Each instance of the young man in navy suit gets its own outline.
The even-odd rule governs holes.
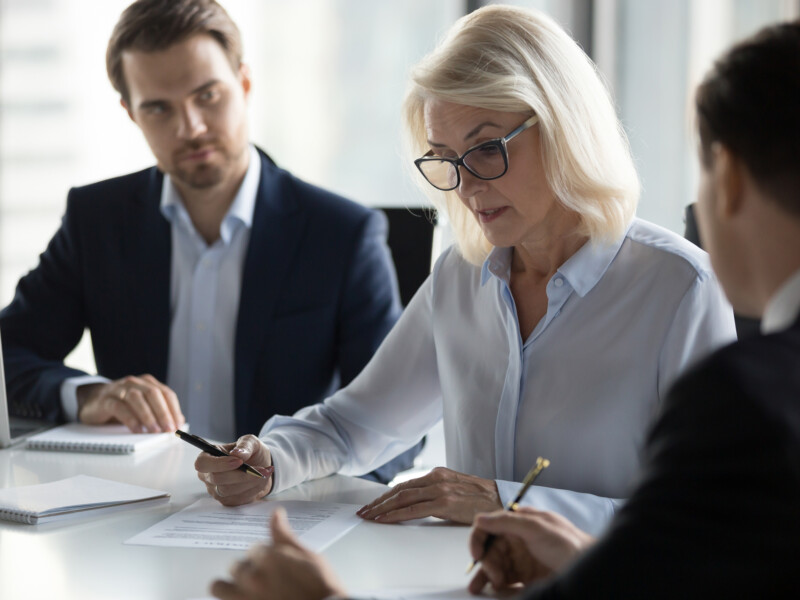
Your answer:
[[[800,553],[800,167],[800,21],[768,28],[734,48],[719,61],[698,90],[696,101],[702,169],[698,206],[701,234],[717,274],[735,310],[744,315],[762,318],[762,335],[725,347],[682,377],[669,392],[663,411],[648,440],[642,480],[603,537],[596,541],[559,515],[524,507],[515,512],[500,511],[477,516],[470,545],[472,556],[482,562],[469,590],[477,594],[489,582],[499,589],[534,583],[520,598],[524,600],[566,598],[797,598],[800,583],[797,557]],[[215,581],[211,591],[222,600],[294,599],[315,600],[344,596],[343,588],[323,559],[300,546],[283,519],[273,516],[273,546],[256,546],[247,560],[234,566],[232,581]],[[487,552],[483,551],[488,534],[498,536]]]
[[[13,301],[0,315],[9,397],[15,414],[96,424],[122,422],[135,432],[171,431],[188,420],[194,432],[221,441],[256,432],[272,414],[290,414],[325,397],[359,373],[400,314],[396,279],[386,243],[386,221],[380,214],[296,179],[249,142],[246,109],[251,83],[237,26],[214,0],[138,0],[124,11],[112,34],[107,51],[107,73],[130,119],[141,129],[158,163],[155,168],[71,190],[63,222],[35,269],[20,281]],[[89,376],[62,364],[88,326],[99,376]],[[386,482],[400,468],[411,466],[412,451],[377,476]]]

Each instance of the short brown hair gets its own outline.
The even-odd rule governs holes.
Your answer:
[[[735,46],[718,60],[698,89],[696,96],[696,111],[700,145],[700,158],[707,169],[711,164],[711,144],[718,142],[725,146],[745,164],[756,181],[772,199],[790,213],[800,216],[800,112],[800,20],[768,27]]]
[[[106,58],[107,73],[114,89],[118,91],[125,102],[129,102],[129,92],[122,68],[122,53],[128,50],[151,52],[163,50],[194,35],[207,34],[214,38],[223,49],[233,70],[238,72],[242,59],[242,43],[239,29],[224,9],[214,0],[137,0],[125,9],[115,27],[108,43]]]

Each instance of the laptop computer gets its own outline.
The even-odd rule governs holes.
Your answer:
[[[5,448],[21,442],[29,436],[55,426],[56,423],[39,420],[10,417],[8,408],[2,354],[2,345],[0,341],[0,448]]]

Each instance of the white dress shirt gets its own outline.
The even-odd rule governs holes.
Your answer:
[[[172,251],[170,297],[170,341],[166,384],[177,393],[185,417],[195,433],[216,440],[235,439],[234,403],[234,364],[235,334],[244,261],[249,239],[261,171],[261,162],[257,150],[251,144],[248,169],[241,185],[221,225],[219,239],[209,246],[196,230],[169,175],[164,176],[161,195],[161,211],[171,225]],[[61,386],[62,405],[68,418],[77,419],[77,387],[88,383],[107,382],[106,378],[95,376],[68,378]]]
[[[765,309],[761,324],[761,331],[765,334],[778,332],[788,328],[795,322],[800,314],[800,269],[784,282],[770,299]]]
[[[613,515],[615,500],[627,497],[637,471],[642,443],[671,383],[687,366],[735,338],[734,317],[703,252],[673,233],[636,219],[624,236],[613,245],[586,244],[559,268],[547,285],[548,311],[527,339],[522,339],[509,283],[512,249],[495,248],[480,269],[468,263],[452,248],[444,253],[372,360],[352,383],[321,404],[299,410],[293,417],[275,416],[266,423],[260,434],[271,450],[276,468],[274,491],[338,471],[349,475],[367,472],[417,442],[439,419],[443,419],[447,467],[496,481],[504,504],[517,493],[519,483],[539,455],[552,461],[528,494],[524,502],[561,513],[587,532],[599,534]]]

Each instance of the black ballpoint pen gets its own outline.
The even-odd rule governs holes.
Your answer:
[[[174,434],[184,441],[207,453],[217,457],[228,456],[232,456],[220,448],[198,436],[190,434],[180,430],[176,430]],[[260,478],[266,478],[260,472],[250,465],[243,463],[237,469]],[[270,472],[274,471],[274,467],[266,467]]]
[[[535,464],[528,473],[524,479],[521,487],[514,500],[510,501],[504,509],[508,511],[515,511],[527,491],[541,471],[549,466],[550,460],[538,457]],[[489,534],[484,542],[482,555],[480,559],[473,560],[467,570],[468,574],[481,559],[485,556],[496,538],[495,534]]]

